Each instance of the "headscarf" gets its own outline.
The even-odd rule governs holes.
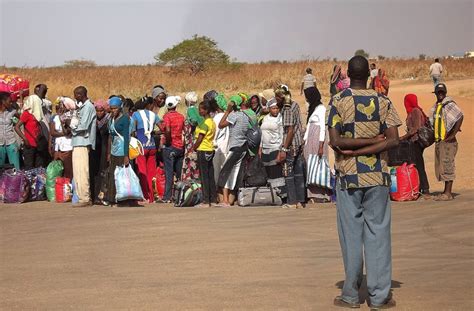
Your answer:
[[[312,115],[317,106],[322,104],[321,99],[321,95],[318,89],[313,87],[311,88],[307,88],[305,91],[305,97],[309,104],[307,122],[309,122],[309,119]]]
[[[337,84],[337,88],[339,92],[344,90],[350,87],[350,79],[347,75],[347,74],[346,70],[341,70],[340,75],[340,79]]]
[[[341,66],[339,65],[335,65],[333,69],[333,72],[331,76],[331,84],[336,83],[340,77],[341,71]]]
[[[234,95],[229,98],[230,101],[234,102],[235,105],[239,110],[242,103],[242,97],[239,95]]]
[[[155,86],[152,90],[152,98],[156,98],[159,94],[163,93],[166,94],[166,92],[164,88],[160,86]]]
[[[167,109],[172,109],[177,107],[177,106],[181,101],[181,97],[179,96],[168,96],[166,100],[165,105]]]
[[[259,93],[259,95],[261,98],[265,98],[268,101],[272,98],[274,97],[274,90],[272,89],[265,89],[263,92]]]
[[[248,94],[244,93],[245,92],[241,92],[236,95],[238,95],[242,98],[242,102],[247,103],[247,102],[249,98]]]
[[[76,104],[74,100],[68,97],[65,97],[61,96],[56,99],[55,104],[62,103],[67,110],[75,110],[76,108]]]
[[[291,97],[291,93],[286,85],[282,84],[273,92],[275,92],[275,96],[278,95],[283,95],[284,97],[284,105],[288,105],[287,106],[291,105],[291,101],[292,101]]]
[[[388,78],[386,76],[385,70],[384,70],[380,68],[378,72],[378,74],[374,79],[374,90],[378,93],[385,95],[388,95],[388,91],[390,82]]]
[[[122,108],[123,104],[123,102],[121,98],[119,97],[113,97],[108,100],[108,102],[110,107],[117,108]]]
[[[215,98],[218,94],[217,91],[213,90],[209,90],[211,91],[206,92],[203,97],[203,100],[206,101],[210,101]]]
[[[276,106],[277,106],[277,101],[273,99],[274,100],[271,100],[267,102],[268,108],[270,108]]]
[[[186,105],[191,106],[197,103],[198,99],[196,92],[192,91],[193,92],[188,92],[185,96]]]
[[[227,100],[224,94],[218,94],[215,99],[219,108],[224,111],[227,109]]]
[[[109,105],[107,101],[102,99],[100,99],[94,102],[94,107],[97,109],[104,109],[106,112],[109,108]]]
[[[407,94],[404,99],[404,105],[406,109],[407,114],[409,114],[416,108],[420,110],[426,119],[427,117],[423,110],[418,104],[418,100],[416,95],[414,94]]]

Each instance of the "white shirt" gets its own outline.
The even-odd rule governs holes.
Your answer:
[[[370,72],[370,76],[371,78],[375,78],[378,74],[378,69],[374,68],[376,69],[372,69]]]
[[[54,150],[57,151],[61,151],[65,152],[68,151],[72,151],[73,147],[72,146],[72,138],[64,137],[66,136],[63,136],[59,137],[55,137],[55,146]],[[56,115],[53,119],[55,130],[60,133],[64,132],[63,131],[60,119],[58,115]]]
[[[309,133],[309,125],[310,123],[314,123],[320,127],[319,142],[323,142],[325,141],[326,129],[325,121],[326,107],[321,104],[317,106],[309,119],[307,128],[306,129],[304,137],[304,140],[307,141]]]
[[[216,125],[216,132],[213,143],[216,150],[223,152],[221,153],[227,154],[228,152],[229,131],[229,127],[224,127],[226,128],[221,129],[218,127],[221,120],[225,113],[221,112],[216,114],[213,118],[214,121]]]
[[[271,116],[271,114],[267,114],[263,119],[261,127],[262,135],[261,144],[263,153],[269,153],[276,150],[279,150],[283,142],[283,134],[284,130],[283,127],[283,123],[281,113],[276,117]]]
[[[443,68],[441,64],[436,62],[430,66],[430,75],[441,75]]]

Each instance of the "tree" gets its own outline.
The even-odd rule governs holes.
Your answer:
[[[64,62],[64,66],[67,67],[82,68],[93,67],[97,66],[95,62],[91,60],[81,59],[69,60],[68,60]]]
[[[426,59],[426,55],[424,54],[419,54],[418,60],[419,59],[421,61],[427,60]]]
[[[356,50],[354,55],[357,56],[362,56],[366,58],[369,58],[369,53],[362,49],[357,49],[359,50]]]
[[[191,75],[195,75],[214,65],[229,65],[229,56],[217,47],[217,43],[209,37],[195,35],[190,39],[184,40],[171,48],[169,48],[158,54],[154,57],[157,62],[162,65],[167,65],[177,69],[185,69],[190,70]]]
[[[377,58],[378,60],[382,61],[386,59],[386,57],[382,55],[378,55]]]

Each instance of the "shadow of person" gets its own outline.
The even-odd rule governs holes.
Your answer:
[[[362,282],[359,288],[359,303],[363,304],[365,302],[369,303],[368,297],[367,282],[366,275],[364,275],[362,281]],[[401,287],[403,283],[395,280],[391,280],[391,285],[390,296],[394,295],[393,294],[393,289],[397,288],[401,288]],[[342,290],[344,285],[344,280],[342,280],[335,283],[335,285],[338,289]]]

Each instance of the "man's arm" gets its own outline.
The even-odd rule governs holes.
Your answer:
[[[90,128],[89,127],[93,120],[93,118],[95,114],[95,110],[91,104],[90,106],[92,107],[86,106],[84,106],[79,113],[80,115],[80,121],[76,128],[73,130],[75,134],[86,131]]]
[[[30,146],[29,143],[24,134],[21,130],[21,125],[22,127],[23,123],[21,120],[15,125],[14,129],[15,131],[18,135],[23,141],[25,145],[29,147]]]
[[[222,129],[230,125],[231,123],[227,121],[227,119],[229,115],[233,109],[234,104],[232,103],[234,102],[229,102],[226,110],[223,116],[218,125],[219,129]]]
[[[352,138],[342,137],[340,132],[335,128],[328,128],[329,132],[330,144],[333,147],[337,149],[348,150],[353,150],[361,148],[372,145],[385,140],[385,136],[382,134],[377,136],[373,138]]]
[[[398,129],[396,126],[388,128],[384,131],[385,139],[378,142],[378,143],[358,149],[354,150],[338,150],[342,154],[352,156],[359,156],[379,153],[398,146],[399,142]]]
[[[303,95],[304,83],[303,81],[301,84],[300,93],[300,95]]]
[[[461,126],[463,122],[463,115],[455,124],[453,127],[453,128],[445,139],[446,142],[451,142],[455,140],[456,133],[457,134],[460,130]]]

